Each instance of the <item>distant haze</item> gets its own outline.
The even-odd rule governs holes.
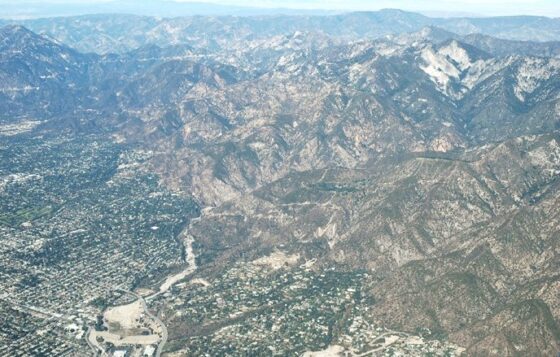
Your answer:
[[[363,0],[215,0],[210,2],[202,1],[179,0],[175,1],[167,0],[144,0],[140,1],[124,0],[111,1],[105,0],[82,0],[16,1],[0,0],[0,18],[25,18],[63,16],[99,13],[130,13],[142,15],[167,16],[212,15],[239,15],[288,14],[322,14],[330,12],[351,11],[365,11],[378,10],[384,8],[396,8],[424,13],[429,16],[447,17],[462,16],[468,17],[479,16],[514,15],[539,15],[551,17],[560,17],[560,2],[556,0],[451,0],[383,0],[377,1]]]

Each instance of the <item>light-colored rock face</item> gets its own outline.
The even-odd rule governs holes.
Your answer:
[[[430,46],[423,48],[420,53],[423,63],[419,66],[429,77],[433,81],[440,92],[455,99],[461,99],[480,82],[488,78],[507,65],[507,62],[503,62],[489,59],[472,58],[472,55],[458,42],[454,40],[448,44],[436,49]]]
[[[428,74],[433,81],[437,84],[439,89],[445,93],[450,80],[453,78],[458,79],[461,72],[454,64],[452,64],[445,54],[436,52],[430,48],[426,48],[421,53],[422,58],[426,64],[420,68]]]
[[[532,58],[522,59],[515,73],[515,83],[514,88],[515,94],[520,101],[525,101],[527,95],[531,95],[543,82],[549,80],[551,77],[556,76],[560,73],[560,61],[555,59]]]
[[[468,53],[457,41],[453,40],[447,45],[439,49],[438,53],[442,55],[447,57],[459,70],[464,71],[468,69],[473,65],[474,61],[470,57]]]

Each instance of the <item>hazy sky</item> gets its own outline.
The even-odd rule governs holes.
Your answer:
[[[500,15],[523,14],[543,15],[556,17],[560,17],[560,0],[214,0],[210,1],[202,0],[174,0],[185,2],[206,2],[218,4],[258,7],[313,9],[360,10],[375,10],[383,8],[398,8],[406,10],[429,12],[458,12],[483,15]],[[84,3],[107,2],[112,0],[48,0],[41,3],[53,2],[60,3]],[[15,4],[34,0],[0,0],[0,4]]]
[[[271,6],[279,3],[283,3],[291,7],[299,7],[343,9],[373,10],[383,8],[398,8],[407,10],[422,11],[439,11],[444,12],[448,11],[455,12],[475,13],[485,15],[521,13],[528,14],[536,14],[550,16],[560,16],[560,0],[299,0],[301,1],[293,0],[277,1],[271,0],[260,1],[252,0],[221,0],[220,3],[235,3],[256,6],[264,4]]]
[[[215,0],[214,3],[249,6],[272,7],[310,8],[341,9],[373,10],[383,8],[396,8],[426,11],[454,11],[485,14],[494,13],[536,13],[548,15],[552,12],[554,17],[560,15],[560,0]]]

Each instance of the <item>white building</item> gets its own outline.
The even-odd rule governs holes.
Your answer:
[[[154,346],[150,345],[144,349],[143,356],[146,357],[152,357],[154,354],[156,350]]]

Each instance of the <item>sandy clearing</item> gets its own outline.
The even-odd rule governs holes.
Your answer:
[[[190,281],[191,284],[199,284],[206,287],[212,285],[207,280],[200,278],[195,278]]]
[[[410,345],[424,345],[425,343],[423,339],[418,336],[410,336],[406,339],[405,344]]]
[[[134,302],[126,305],[123,305],[109,308],[105,313],[104,316],[106,320],[110,323],[118,323],[122,329],[131,329],[137,327],[138,323],[136,321],[141,318],[144,314],[144,310],[141,302],[142,301],[138,300]]]
[[[297,263],[300,257],[299,254],[288,255],[281,251],[276,251],[268,256],[262,257],[257,259],[252,262],[254,265],[261,266],[266,266],[274,270],[280,269],[282,267],[287,264],[290,265]]]
[[[159,343],[160,339],[159,335],[141,335],[122,337],[119,335],[106,331],[92,331],[91,335],[94,340],[99,336],[103,338],[107,342],[112,343],[117,346],[130,345],[140,344],[141,345],[148,345],[155,344]]]
[[[320,351],[315,351],[313,352],[309,351],[304,353],[302,357],[336,357],[343,356],[343,352],[346,350],[341,346],[337,345],[331,345],[333,346],[329,346],[327,349]]]

